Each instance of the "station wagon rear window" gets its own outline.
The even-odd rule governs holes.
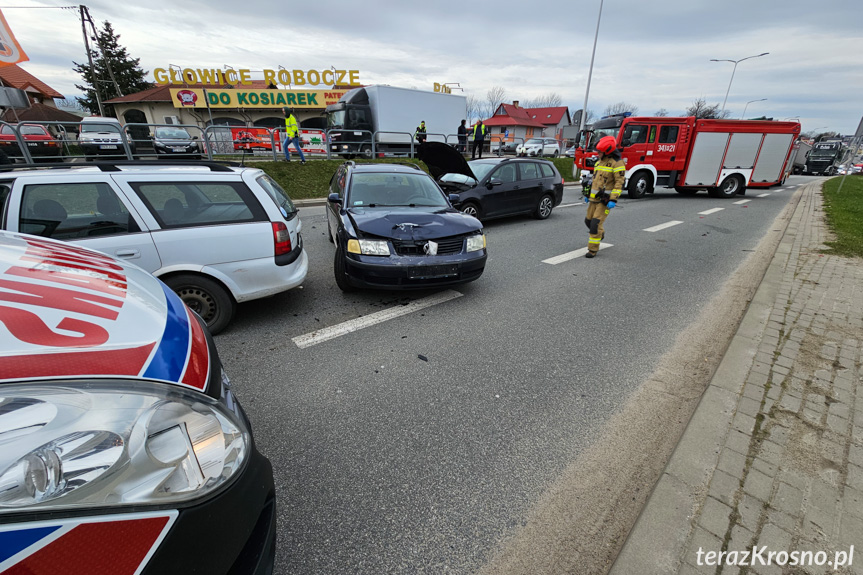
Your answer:
[[[172,228],[268,221],[267,216],[263,208],[246,185],[240,182],[130,182],[129,184],[146,205],[161,227]]]

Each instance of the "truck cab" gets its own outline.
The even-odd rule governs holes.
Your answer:
[[[335,104],[328,105],[326,109],[326,120],[331,152],[351,158],[358,154],[370,158],[372,154],[371,138],[374,130],[372,112],[368,95],[365,89],[359,88],[348,92]]]
[[[839,157],[841,151],[842,145],[841,141],[824,141],[815,143],[806,158],[806,162],[805,173],[812,175],[833,175],[836,171],[836,163]]]

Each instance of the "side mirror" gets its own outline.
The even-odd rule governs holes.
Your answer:
[[[624,147],[628,147],[632,145],[631,140],[627,140],[629,139],[622,141],[622,146]]]
[[[456,204],[460,202],[460,198],[459,194],[449,194],[448,197],[450,203],[452,204]]]
[[[195,140],[199,139],[197,135],[196,135],[191,138],[194,140]]]
[[[338,193],[330,193],[328,196],[328,202],[337,203],[337,204],[341,204],[342,202],[341,198]]]
[[[491,189],[495,186],[497,186],[502,185],[502,181],[496,178],[493,178],[489,180],[489,181],[486,185],[487,189]]]

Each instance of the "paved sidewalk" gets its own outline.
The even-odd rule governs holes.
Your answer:
[[[681,574],[863,574],[863,361],[863,261],[819,254],[829,233],[823,217],[820,180],[803,186],[798,204],[779,247],[734,339],[610,573],[616,575]],[[792,566],[795,552],[812,552],[811,560],[824,566]],[[707,552],[734,552],[717,565],[718,556]],[[744,557],[744,551],[754,549],[762,551]],[[754,566],[740,568],[744,558]],[[800,561],[809,561],[811,556],[799,555]],[[853,563],[848,553],[854,545]]]

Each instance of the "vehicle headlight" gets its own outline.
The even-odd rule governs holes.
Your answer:
[[[0,514],[17,512],[144,504],[164,505],[194,499],[210,493],[226,483],[243,465],[251,444],[250,433],[241,417],[214,399],[179,388],[141,382],[130,384],[78,382],[59,385],[8,385],[0,388]]]
[[[467,252],[478,251],[486,247],[486,239],[483,233],[477,235],[469,236],[467,239]]]
[[[389,256],[390,252],[388,242],[383,240],[366,240],[362,239],[358,240],[352,239],[348,241],[347,250],[348,252],[357,254],[381,256]]]

